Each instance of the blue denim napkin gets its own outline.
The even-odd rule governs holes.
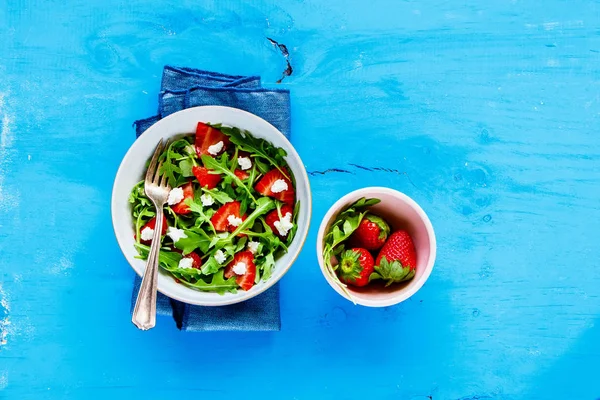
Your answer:
[[[267,89],[261,87],[260,76],[235,76],[188,68],[166,66],[163,71],[159,103],[158,115],[134,122],[137,138],[148,128],[163,117],[186,108],[207,105],[220,105],[239,108],[257,115],[274,125],[289,138],[290,134],[290,100],[289,91],[284,89]],[[187,331],[280,331],[279,283],[268,290],[249,300],[233,305],[217,307],[194,306],[172,299],[159,293],[157,301],[157,315],[172,315],[178,328]],[[133,311],[141,280],[136,274],[131,301],[131,311]]]

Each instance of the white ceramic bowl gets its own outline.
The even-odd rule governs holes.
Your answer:
[[[362,197],[381,199],[380,203],[370,208],[374,214],[380,215],[390,224],[392,231],[402,229],[407,230],[414,242],[417,256],[417,263],[415,277],[409,281],[392,285],[386,288],[379,284],[371,284],[364,287],[353,287],[349,285],[347,288],[354,301],[358,304],[373,307],[384,307],[399,303],[409,298],[421,288],[431,274],[436,256],[436,238],[431,222],[423,210],[414,200],[402,193],[392,189],[383,187],[368,187],[351,192],[340,199],[330,208],[323,219],[319,229],[317,240],[317,256],[322,273],[334,290],[347,299],[352,300],[329,275],[325,268],[323,257],[323,239],[336,216],[347,207]]]
[[[282,133],[269,123],[255,115],[239,109],[219,106],[205,106],[187,109],[168,116],[147,129],[133,144],[124,157],[119,168],[114,182],[111,205],[113,227],[119,245],[126,259],[138,275],[142,276],[145,268],[145,261],[134,258],[137,254],[134,245],[134,228],[128,196],[134,185],[141,180],[145,174],[145,163],[151,156],[160,138],[166,139],[195,132],[196,126],[199,121],[238,127],[249,131],[254,135],[265,139],[287,151],[286,159],[296,179],[296,195],[300,205],[298,220],[298,229],[288,252],[277,260],[272,277],[265,282],[260,282],[248,291],[239,290],[236,294],[228,293],[223,295],[195,290],[178,283],[165,271],[159,268],[158,290],[169,297],[191,304],[207,306],[218,306],[239,303],[260,294],[281,279],[291,266],[302,249],[308,233],[312,207],[309,180],[303,163],[291,143]]]

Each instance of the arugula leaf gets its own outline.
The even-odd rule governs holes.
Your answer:
[[[181,175],[181,170],[178,166],[174,164],[174,159],[178,157],[178,156],[172,149],[174,143],[171,143],[167,148],[161,155],[160,158],[162,161],[162,166],[160,170],[160,173],[166,176],[169,184],[173,188],[178,186],[177,184],[178,180],[176,175]]]
[[[179,239],[174,245],[179,249],[182,250],[183,254],[186,255],[198,248],[202,253],[207,253],[211,239],[202,229],[198,228],[194,228],[193,230],[186,230],[184,231],[187,237]]]
[[[238,287],[235,276],[226,280],[223,275],[224,271],[220,270],[213,275],[211,281],[207,282],[201,279],[194,283],[191,283],[184,280],[180,281],[185,285],[199,290],[205,291],[216,292],[220,294],[223,294],[227,292],[235,293]]]
[[[179,168],[181,172],[181,174],[185,177],[193,177],[194,175],[192,171],[193,166],[194,166],[193,162],[189,159],[185,159],[179,162]]]
[[[265,173],[270,169],[258,158],[261,158],[267,161],[276,168],[287,178],[289,178],[288,172],[283,168],[286,164],[284,159],[287,155],[284,149],[275,146],[265,139],[255,137],[248,131],[243,132],[237,128],[222,127],[221,132],[228,136],[231,142],[235,144],[240,150],[248,152],[253,158],[255,163],[261,172]]]
[[[201,159],[205,167],[213,170],[230,177],[234,183],[235,182],[238,187],[243,187],[253,201],[256,202],[256,200],[252,194],[250,190],[238,177],[225,166],[220,163],[212,157],[206,155],[202,155]],[[226,162],[226,158],[227,152],[223,157],[221,162]]]
[[[176,252],[166,251],[162,249],[159,252],[159,264],[165,269],[169,270],[178,269],[178,264],[182,257],[182,255]],[[135,244],[142,259],[147,259],[150,250],[149,246],[141,244]]]
[[[333,265],[332,260],[343,251],[345,250],[344,242],[348,239],[357,228],[364,217],[368,212],[368,207],[379,203],[380,199],[373,199],[361,198],[349,206],[337,215],[324,238],[323,256],[326,269],[330,276],[352,300],[352,297],[346,288],[346,285],[341,282],[335,272],[337,266]]]
[[[300,207],[300,203],[298,200],[295,205],[293,215],[294,215],[293,220],[293,225],[291,229],[289,231],[287,237],[286,244],[289,248],[296,234],[298,227],[298,223],[297,223],[299,215]]]
[[[197,202],[196,198],[194,200],[190,199],[185,199],[185,204],[189,207],[191,212],[199,215],[196,221],[200,221],[200,224],[196,224],[199,229],[204,223],[207,223],[213,233],[216,233],[214,226],[213,226],[209,216],[204,212],[204,206]]]
[[[404,267],[399,261],[395,260],[389,263],[385,256],[381,258],[380,265],[374,267],[375,271],[369,277],[369,282],[378,279],[382,279],[387,281],[385,287],[389,286],[393,283],[406,281],[412,279],[416,271],[408,266]]]
[[[237,236],[240,232],[249,227],[253,225],[255,220],[260,216],[275,208],[276,204],[274,200],[268,197],[260,197],[256,202],[256,208],[236,229],[231,235],[233,237]]]
[[[247,237],[243,237],[239,239],[235,248],[234,249],[234,253],[240,252],[241,251],[245,248],[247,241]]]
[[[143,218],[148,216],[148,220],[156,215],[154,209],[149,206],[147,207],[142,209],[138,214],[135,225],[135,231],[136,243],[140,244],[141,237],[141,233],[140,232],[142,228],[143,225],[148,221]]]
[[[220,266],[220,265],[212,255],[201,267],[201,273],[205,275],[209,275],[215,273],[219,270]]]
[[[202,191],[208,194],[216,201],[222,204],[226,204],[226,203],[234,201],[228,194],[215,188],[216,189],[208,189],[204,187]]]
[[[265,256],[265,260],[264,262],[261,266],[263,271],[262,277],[263,281],[264,281],[268,280],[271,276],[273,272],[275,265],[274,253],[274,249],[273,249]]]

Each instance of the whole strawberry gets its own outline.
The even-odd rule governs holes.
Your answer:
[[[367,214],[362,220],[357,228],[352,235],[351,242],[354,246],[370,250],[378,250],[383,246],[389,234],[390,230],[389,226],[381,217],[371,214]]]
[[[416,267],[416,253],[413,241],[408,232],[402,230],[392,233],[379,253],[376,261],[375,272],[370,279],[382,279],[387,281],[386,287],[392,283],[405,281],[410,279],[414,276]]]
[[[337,271],[340,280],[345,283],[359,287],[367,285],[369,282],[369,278],[374,270],[374,260],[369,251],[363,248],[352,248],[352,249],[344,251],[341,256]]]

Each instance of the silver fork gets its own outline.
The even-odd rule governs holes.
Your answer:
[[[167,183],[166,177],[160,175],[160,170],[162,166],[162,161],[159,165],[158,160],[164,148],[162,138],[156,148],[146,173],[145,180],[145,192],[148,197],[153,203],[156,209],[156,221],[150,250],[147,261],[146,267],[138,294],[132,317],[132,321],[139,329],[146,330],[153,328],[156,324],[156,308],[159,252],[161,245],[161,234],[163,222],[163,207],[166,201],[171,188]]]

